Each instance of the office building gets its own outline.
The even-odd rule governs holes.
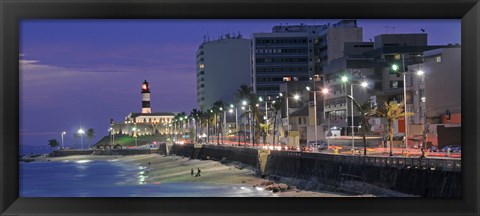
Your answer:
[[[315,25],[307,25],[303,24],[297,25],[274,26],[271,33],[254,33],[252,37],[252,71],[251,82],[255,92],[259,95],[276,96],[280,91],[280,84],[291,81],[307,81],[315,74],[321,74],[323,70],[323,66],[337,58],[341,57],[344,42],[351,42],[362,41],[362,28],[357,26],[356,20],[343,20],[335,24]]]
[[[250,85],[250,53],[250,40],[242,38],[241,34],[235,35],[228,34],[217,40],[206,41],[200,45],[196,53],[197,96],[197,103],[201,111],[204,111],[212,107],[213,103],[220,100],[226,103],[232,102],[236,91],[239,89],[240,85]]]

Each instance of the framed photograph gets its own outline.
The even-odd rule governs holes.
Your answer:
[[[412,2],[390,1],[258,1],[137,1],[19,1],[0,0],[1,19],[0,128],[0,215],[195,215],[199,214],[254,215],[284,214],[289,215],[479,215],[478,143],[479,57],[480,6],[478,1],[426,1]]]

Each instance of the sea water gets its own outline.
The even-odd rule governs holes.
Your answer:
[[[261,188],[242,185],[211,184],[197,183],[164,183],[160,182],[148,183],[145,181],[148,176],[148,168],[141,166],[136,166],[114,160],[106,161],[81,160],[77,161],[20,163],[20,196],[23,197],[272,197],[277,195]]]

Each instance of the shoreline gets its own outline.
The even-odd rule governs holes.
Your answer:
[[[35,158],[34,162],[54,162],[69,161],[92,160],[100,161],[103,160],[113,160],[135,166],[140,166],[145,167],[145,183],[149,184],[172,183],[200,183],[226,185],[243,185],[246,187],[254,188],[258,187],[267,190],[279,197],[373,197],[369,194],[363,195],[355,195],[338,192],[318,190],[303,190],[297,189],[293,186],[267,179],[263,179],[257,176],[254,168],[238,162],[224,162],[209,160],[200,160],[179,156],[166,156],[155,154],[149,154],[147,155],[119,156],[117,155],[77,155],[61,157],[48,157],[44,155]],[[198,167],[201,171],[201,177],[191,177],[191,169],[194,169],[194,176],[197,172]]]

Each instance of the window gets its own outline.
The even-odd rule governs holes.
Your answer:
[[[436,62],[438,63],[442,61],[442,60],[441,56],[436,56],[435,59]]]
[[[291,77],[283,77],[283,81],[291,81]]]
[[[200,64],[199,67],[200,69],[204,69],[205,65],[204,67],[204,64]]]
[[[391,81],[391,83],[390,87],[393,88],[398,88],[398,81]]]

